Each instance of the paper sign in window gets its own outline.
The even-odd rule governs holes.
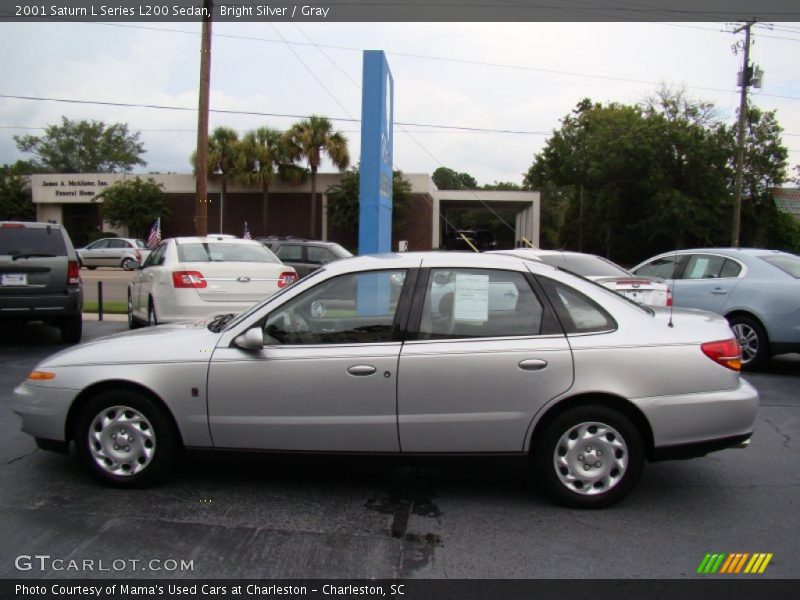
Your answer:
[[[456,280],[454,306],[454,319],[457,321],[484,322],[488,320],[489,298],[489,275],[456,274]]]

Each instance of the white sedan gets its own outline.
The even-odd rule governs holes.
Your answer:
[[[149,325],[192,319],[203,319],[223,313],[239,313],[297,280],[297,273],[293,268],[285,265],[268,249],[256,241],[220,236],[180,237],[163,240],[152,252],[129,286],[128,295],[128,319],[130,328],[134,329],[145,323]]]
[[[518,249],[494,251],[497,253],[508,254],[531,260],[540,261],[592,280],[639,303],[654,306],[672,306],[672,294],[670,288],[664,280],[659,278],[634,275],[608,259],[596,255],[570,251],[518,248]]]

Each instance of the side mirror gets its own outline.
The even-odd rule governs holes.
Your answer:
[[[241,349],[254,351],[263,349],[265,338],[263,331],[259,328],[251,328],[241,335],[237,336],[234,340],[234,344]]]

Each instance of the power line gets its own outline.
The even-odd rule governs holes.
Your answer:
[[[184,107],[176,106],[130,103],[93,100],[72,99],[31,96],[0,94],[0,98],[34,101],[46,101],[75,104],[109,106],[127,108],[140,108],[192,112],[198,110],[194,107]],[[480,128],[476,127],[436,124],[407,122],[396,122],[397,125],[450,130],[477,132],[530,135],[551,135],[553,131],[534,131],[503,129]],[[308,115],[264,112],[260,111],[252,111],[217,109],[209,109],[213,113],[253,116],[261,116],[283,118],[306,119],[310,116]],[[337,121],[360,123],[360,119],[349,117],[328,117],[332,120]]]

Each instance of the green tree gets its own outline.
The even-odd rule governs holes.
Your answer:
[[[329,222],[344,233],[354,233],[358,232],[360,211],[359,201],[360,185],[360,173],[358,167],[354,167],[344,174],[339,183],[327,189]],[[393,202],[392,219],[392,235],[397,235],[399,230],[406,222],[412,206],[412,185],[404,176],[402,171],[394,170],[393,175],[392,198]]]
[[[542,222],[561,223],[557,235],[548,234],[563,246],[606,255],[624,263],[633,263],[658,251],[678,246],[722,243],[729,231],[727,215],[731,200],[726,187],[729,175],[726,131],[710,116],[711,107],[683,98],[673,98],[668,95],[641,106],[631,106],[614,103],[603,105],[584,99],[562,122],[534,161],[525,178],[525,187],[544,190]],[[547,213],[552,209],[564,209],[563,219]]]
[[[290,162],[283,140],[283,132],[273,128],[263,127],[246,133],[242,140],[239,154],[237,158],[238,163],[235,170],[237,178],[244,182],[260,185],[262,193],[262,209],[261,230],[264,235],[267,231],[269,203],[269,188],[276,178],[280,179],[294,185],[298,185],[306,181],[309,171]]]
[[[138,132],[134,133],[129,132],[127,123],[117,123],[109,125],[101,121],[87,120],[73,121],[63,117],[60,125],[47,125],[44,136],[14,136],[17,147],[20,151],[34,154],[35,158],[31,161],[31,165],[38,170],[59,173],[110,173],[131,171],[134,166],[148,164],[140,157],[145,151]]]
[[[113,184],[96,197],[102,200],[101,211],[102,216],[115,228],[126,226],[131,237],[142,238],[146,236],[155,220],[161,217],[167,216],[170,212],[166,205],[162,184],[157,183],[153,178],[144,179],[137,177]]]
[[[323,157],[327,155],[333,165],[341,171],[349,166],[350,159],[346,136],[340,132],[334,132],[332,124],[326,117],[313,115],[292,125],[284,135],[284,141],[289,157],[294,161],[306,160],[311,172],[311,189],[312,187],[310,218],[310,234],[312,238],[316,237],[316,211],[317,203],[316,176]]]
[[[779,187],[787,180],[788,152],[781,139],[782,128],[777,120],[776,111],[763,111],[757,107],[750,106],[747,113],[745,139],[744,183],[743,190],[741,238],[743,245],[768,245],[769,231],[775,232],[786,229],[781,224],[769,189]],[[728,185],[732,197],[735,189],[734,178],[738,121],[731,128],[725,128],[730,175]],[[727,224],[732,222],[732,212]]]
[[[0,170],[0,220],[31,221],[35,219],[35,210],[29,185],[27,179],[17,165],[1,165]]]
[[[491,184],[487,184],[483,185],[480,189],[490,191],[520,191],[524,188],[521,185],[514,182],[498,182],[496,181]]]
[[[228,180],[240,178],[243,165],[241,157],[243,147],[237,133],[234,129],[226,127],[216,127],[208,139],[207,176],[219,176],[221,181],[220,206],[220,220],[219,233],[224,233],[224,202],[227,191]],[[197,153],[195,151],[189,159],[197,176]]]
[[[432,179],[439,190],[454,190],[477,189],[477,182],[472,176],[467,173],[459,173],[447,167],[439,167],[432,173]]]

